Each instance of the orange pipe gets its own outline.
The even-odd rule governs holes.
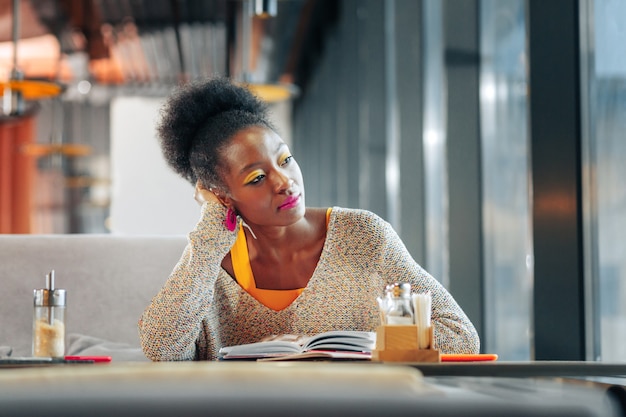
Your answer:
[[[4,234],[11,233],[12,215],[12,163],[11,152],[13,144],[10,125],[7,123],[1,123],[0,126],[0,234]]]
[[[24,145],[32,142],[34,138],[34,117],[28,116],[22,118],[14,119],[0,124],[0,233],[6,234],[13,233],[31,233],[32,197],[32,180],[35,168],[34,158],[21,151]]]
[[[34,138],[34,117],[30,116],[23,119],[20,123],[15,126],[14,137],[14,158],[15,162],[13,166],[13,223],[12,228],[14,233],[27,234],[32,232],[31,221],[33,210],[32,204],[33,180],[35,165],[33,157],[24,152],[25,146],[32,142]]]

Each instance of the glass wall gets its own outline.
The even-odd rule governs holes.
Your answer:
[[[424,94],[423,137],[425,184],[426,252],[426,267],[432,275],[441,281],[444,286],[449,287],[449,269],[448,224],[447,197],[448,193],[446,171],[446,115],[442,17],[442,2],[435,0],[425,0],[423,4],[423,45],[424,67],[423,90]]]
[[[483,0],[480,4],[480,47],[481,51],[480,90],[480,99],[482,159],[485,304],[485,326],[486,336],[483,340],[484,350],[491,352],[497,352],[503,360],[530,360],[531,332],[532,280],[532,243],[529,201],[529,147],[527,133],[527,94],[525,4],[523,0]]]
[[[587,37],[583,39],[583,87],[588,99],[583,101],[583,111],[586,157],[586,170],[589,179],[587,191],[590,201],[590,233],[593,238],[588,240],[588,262],[592,263],[591,273],[595,291],[595,321],[600,327],[596,331],[596,347],[599,340],[596,356],[605,361],[626,361],[626,239],[626,163],[626,50],[626,2],[619,0],[596,0],[592,2],[584,2],[582,28]]]

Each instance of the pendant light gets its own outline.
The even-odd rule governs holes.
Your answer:
[[[18,43],[20,35],[20,0],[13,0],[12,29],[13,55],[13,66],[11,71],[9,80],[0,83],[0,87],[3,89],[2,114],[10,116],[15,116],[23,114],[26,109],[25,101],[55,97],[61,93],[61,86],[55,83],[35,80],[28,80],[24,78],[24,74],[18,67],[17,62]]]
[[[265,18],[270,17],[275,17],[277,13],[277,0],[254,0],[254,15]]]
[[[252,25],[254,17],[265,18],[270,18],[276,16],[277,12],[277,0],[242,0],[241,39],[241,69],[239,77],[240,83],[245,86],[256,95],[263,100],[270,103],[284,101],[290,99],[297,94],[297,90],[296,86],[285,83],[275,83],[264,80],[254,79],[250,69],[250,57],[251,49],[250,45],[252,36]]]

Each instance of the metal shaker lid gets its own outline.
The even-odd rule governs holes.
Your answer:
[[[48,274],[46,276],[46,288],[34,290],[34,306],[53,306],[66,307],[66,289],[58,289],[54,288],[54,269]]]
[[[391,284],[387,285],[386,290],[387,293],[394,297],[409,297],[411,289],[411,284],[407,282],[401,283],[396,283]]]
[[[34,306],[53,306],[66,307],[66,289],[57,289],[53,290],[43,289],[34,289]]]

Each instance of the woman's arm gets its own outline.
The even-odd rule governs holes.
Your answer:
[[[384,246],[382,253],[383,276],[386,282],[410,282],[414,293],[421,293],[430,292],[432,297],[432,322],[434,329],[435,347],[443,353],[478,353],[480,349],[480,342],[479,337],[472,323],[448,291],[435,279],[419,265],[414,260],[397,234],[389,224],[381,220]]]
[[[205,202],[202,206],[201,218],[195,228],[188,236],[189,242],[180,260],[164,285],[141,316],[138,324],[140,341],[144,354],[153,361],[193,360],[197,358],[196,343],[201,334],[203,320],[212,301],[214,285],[221,268],[221,262],[232,246],[236,237],[236,232],[230,232],[223,225],[226,209],[216,202]]]

